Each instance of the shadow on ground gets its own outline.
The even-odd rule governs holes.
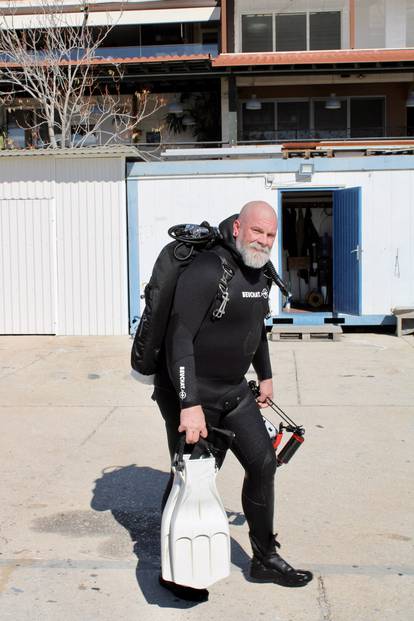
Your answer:
[[[198,604],[184,601],[175,597],[158,584],[158,577],[160,569],[160,527],[161,515],[160,508],[162,496],[169,477],[167,473],[152,468],[131,465],[104,470],[100,478],[96,480],[90,507],[97,512],[110,511],[118,523],[127,530],[134,545],[134,552],[138,559],[136,574],[137,581],[147,602],[162,607],[189,609]],[[232,539],[231,559],[232,563],[244,570],[249,558],[237,542]],[[243,523],[245,517],[230,510],[229,515],[234,526]]]

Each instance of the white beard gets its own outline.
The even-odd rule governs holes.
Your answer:
[[[269,261],[270,255],[270,249],[262,247],[255,242],[249,244],[245,244],[241,241],[239,237],[236,237],[236,247],[240,254],[246,266],[253,268],[258,269],[262,268]]]

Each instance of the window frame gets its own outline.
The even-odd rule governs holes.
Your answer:
[[[311,135],[317,131],[315,127],[315,112],[314,101],[327,101],[327,96],[322,97],[292,97],[284,98],[280,97],[276,98],[270,97],[266,97],[258,98],[258,101],[265,103],[274,103],[274,128],[273,130],[276,134],[280,131],[278,127],[278,111],[277,102],[287,103],[300,102],[304,101],[309,103],[309,131]],[[383,111],[384,115],[383,122],[384,134],[383,138],[386,138],[388,133],[387,112],[387,95],[344,95],[336,97],[341,101],[347,101],[347,120],[346,137],[343,139],[353,139],[352,135],[351,120],[351,100],[358,99],[381,99],[383,102]],[[249,98],[242,98],[238,100],[238,114],[240,133],[241,137],[244,131],[243,122],[243,105],[247,102]],[[321,138],[321,140],[329,140],[329,138]],[[296,140],[303,140],[301,137]],[[279,137],[275,139],[279,142]],[[241,139],[242,143],[245,140]]]
[[[387,112],[387,95],[364,95],[360,96],[356,95],[357,96],[350,96],[349,99],[381,99],[383,102],[383,120],[384,136],[381,137],[386,138],[388,133]],[[351,106],[349,101],[349,122],[348,124],[350,135],[352,130],[351,125]],[[354,139],[358,139],[355,136]],[[378,135],[377,137],[381,138]],[[407,129],[408,131],[408,126]]]
[[[306,15],[306,50],[290,50],[290,52],[299,51],[314,51],[310,49],[310,13],[331,13],[335,12],[340,14],[340,29],[339,33],[340,39],[338,49],[343,49],[343,20],[345,12],[343,8],[339,8],[331,11],[321,10],[307,10],[283,12],[277,11],[261,11],[258,7],[257,9],[247,10],[243,10],[239,15],[239,53],[250,53],[248,52],[243,52],[243,47],[242,26],[243,16],[252,15],[267,15],[272,16],[272,42],[273,48],[272,52],[279,52],[276,48],[276,15],[292,15],[297,14]]]

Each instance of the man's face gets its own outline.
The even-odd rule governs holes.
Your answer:
[[[259,211],[251,214],[241,220],[236,220],[234,224],[234,234],[236,238],[236,246],[242,257],[243,261],[247,266],[258,269],[264,266],[270,260],[270,252],[276,237],[277,227],[277,222],[274,216],[266,212],[264,213]]]

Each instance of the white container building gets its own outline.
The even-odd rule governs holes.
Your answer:
[[[284,310],[282,294],[273,287],[271,301],[272,323],[367,325],[395,324],[392,308],[414,305],[414,155],[324,157],[283,159],[277,154],[273,156],[187,161],[136,162],[135,149],[113,147],[77,150],[71,153],[29,152],[0,152],[0,334],[125,335],[134,330],[143,308],[142,296],[160,248],[170,240],[166,230],[176,223],[209,221],[213,225],[239,210],[245,202],[258,199],[268,201],[279,215],[279,233],[271,259],[293,293],[292,311]],[[309,230],[316,231],[317,239],[309,239]]]
[[[131,321],[135,322],[142,312],[142,295],[160,248],[168,241],[167,229],[175,223],[208,221],[214,225],[238,210],[248,201],[259,199],[269,202],[277,211],[279,218],[279,233],[272,257],[277,270],[288,284],[294,295],[293,309],[288,312],[284,309],[282,295],[274,289],[271,298],[273,323],[335,323],[349,325],[378,325],[395,322],[391,309],[400,306],[414,306],[414,156],[410,155],[360,156],[359,157],[243,159],[204,161],[176,161],[130,164],[128,172],[128,201],[129,219],[139,233],[129,238],[130,273],[135,275],[130,283]],[[319,239],[313,255],[310,240],[303,241],[303,223],[307,213]],[[296,221],[292,227],[291,213]]]

